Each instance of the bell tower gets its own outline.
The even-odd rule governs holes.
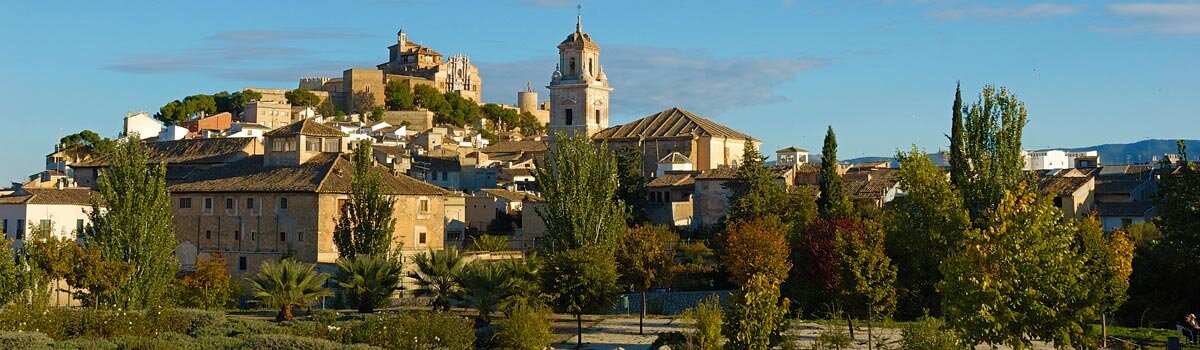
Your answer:
[[[558,45],[559,53],[559,61],[550,83],[547,87],[550,91],[550,102],[551,106],[549,130],[552,136],[557,132],[571,133],[580,132],[590,136],[609,126],[609,94],[611,90],[599,59],[600,47],[582,29],[581,16],[577,14],[576,30]]]

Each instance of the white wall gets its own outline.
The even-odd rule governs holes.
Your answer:
[[[145,139],[146,138],[157,137],[162,130],[164,124],[154,119],[145,112],[140,112],[126,117],[124,125],[124,135],[127,136],[137,134],[139,138]]]
[[[0,204],[0,223],[8,219],[7,238],[16,240],[17,234],[16,220],[21,220],[25,237],[29,236],[29,227],[39,225],[42,220],[51,220],[55,236],[62,239],[75,239],[78,220],[83,220],[83,226],[90,224],[85,210],[90,211],[90,207],[77,205],[37,205],[15,204]],[[14,242],[14,246],[19,246],[21,242]]]

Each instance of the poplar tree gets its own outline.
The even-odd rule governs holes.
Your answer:
[[[174,252],[177,243],[174,232],[170,195],[167,191],[165,180],[166,168],[164,164],[150,164],[147,147],[138,139],[127,138],[112,150],[109,168],[100,174],[97,187],[100,199],[93,199],[89,215],[92,225],[89,230],[85,230],[82,241],[86,250],[98,250],[103,258],[127,264],[131,272],[115,289],[112,302],[127,309],[139,309],[154,305],[162,300],[177,272],[179,265]]]
[[[820,169],[820,192],[817,202],[819,213],[825,217],[844,216],[850,213],[849,201],[844,191],[844,185],[838,168],[836,136],[831,126],[829,126],[824,141],[821,158],[822,162]]]
[[[965,171],[957,175],[959,179],[957,183],[973,222],[978,225],[984,221],[984,215],[999,203],[1007,193],[1011,192],[1027,179],[1024,173],[1024,159],[1021,150],[1023,129],[1027,122],[1027,112],[1023,102],[1005,88],[989,85],[984,87],[978,101],[965,108],[962,150],[964,156],[959,158],[967,165],[959,165]]]
[[[360,141],[352,156],[354,171],[351,182],[352,190],[349,201],[341,208],[341,214],[334,231],[334,242],[341,258],[353,258],[358,255],[369,255],[380,256],[389,255],[393,252],[392,239],[395,223],[393,216],[394,199],[383,193],[380,173],[374,169],[374,163],[370,141]]]

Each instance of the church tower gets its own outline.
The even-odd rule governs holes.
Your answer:
[[[611,90],[599,59],[600,47],[582,30],[581,17],[577,16],[577,29],[558,45],[560,60],[549,84],[551,109],[549,130],[552,135],[557,132],[582,132],[589,137],[599,131],[609,126],[609,94]]]

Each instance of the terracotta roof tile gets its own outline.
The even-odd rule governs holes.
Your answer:
[[[173,192],[305,192],[328,193],[350,193],[353,173],[353,165],[346,154],[322,153],[295,167],[268,167],[263,164],[262,156],[252,156],[238,162],[198,172],[187,179],[169,184],[169,190]],[[381,177],[382,184],[386,193],[396,195],[443,195],[448,192],[435,186],[416,180],[404,175],[393,175],[377,165],[374,169]]]
[[[664,173],[664,174],[653,179],[647,184],[647,187],[659,188],[664,187],[669,187],[692,186],[695,184],[695,179],[692,173]]]
[[[297,135],[328,137],[344,137],[349,136],[336,128],[323,124],[317,122],[309,118],[306,118],[288,125],[281,127],[269,132],[265,133],[264,136],[269,137],[283,137]]]
[[[504,189],[496,189],[488,188],[486,189],[481,189],[482,192],[488,195],[512,201],[542,201],[540,197],[528,193],[511,191]]]
[[[42,205],[69,205],[90,206],[92,199],[100,200],[99,193],[88,188],[66,188],[62,189],[52,188],[24,188],[19,191],[24,193],[0,197],[0,204],[19,204]]]
[[[708,136],[752,140],[752,137],[677,107],[673,107],[652,115],[628,123],[607,128],[596,133],[592,138],[599,140],[607,139],[638,138],[646,139],[703,136]]]
[[[171,141],[147,142],[150,163],[165,163],[173,165],[186,164],[215,164],[231,162],[242,158],[248,155],[246,149],[259,141],[255,138],[210,138],[206,139],[190,139]],[[108,157],[94,157],[85,161],[72,165],[72,167],[107,167],[110,161]]]
[[[543,141],[529,140],[525,140],[521,141],[504,141],[498,142],[482,149],[481,152],[489,154],[494,153],[506,153],[529,152],[545,152],[548,147],[547,143]]]
[[[737,173],[736,169],[728,167],[720,167],[722,168],[711,169],[702,171],[699,175],[695,177],[695,180],[730,180],[735,178]]]

